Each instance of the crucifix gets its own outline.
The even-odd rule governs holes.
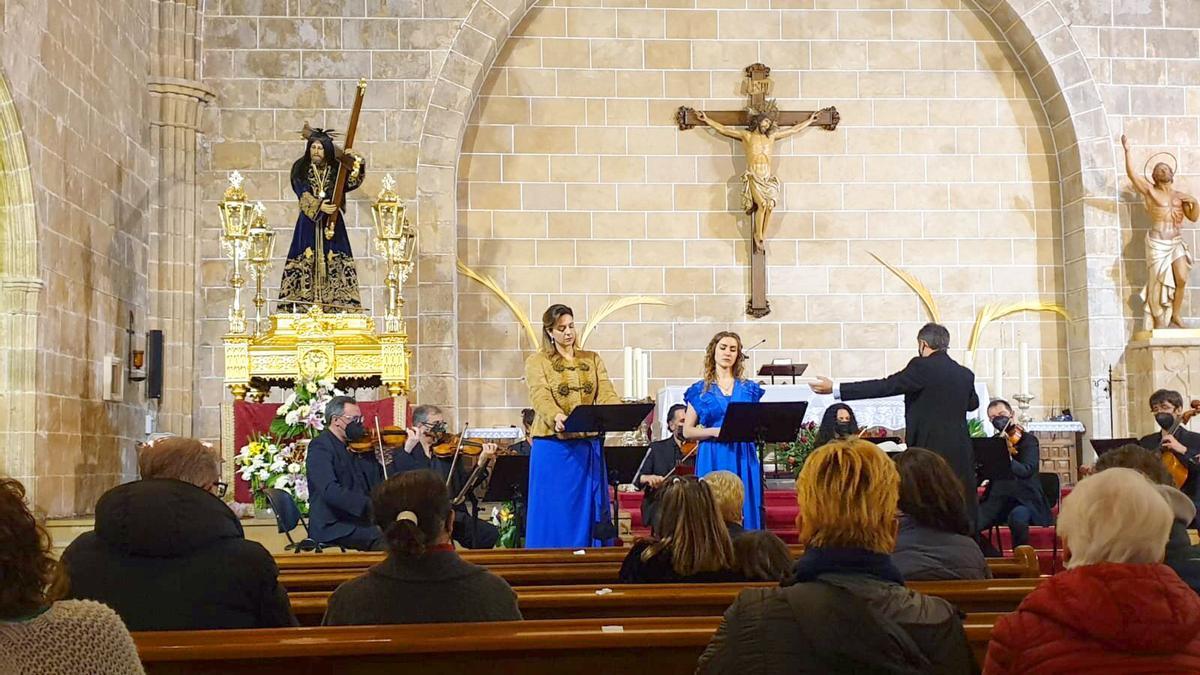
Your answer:
[[[742,206],[751,221],[752,244],[751,265],[751,297],[747,305],[747,314],[758,319],[770,313],[770,307],[766,295],[766,232],[770,217],[777,204],[780,188],[779,178],[774,174],[771,162],[775,142],[796,134],[813,125],[832,131],[837,127],[841,117],[834,107],[813,111],[779,111],[773,100],[767,98],[771,90],[770,68],[759,62],[746,67],[746,92],[751,102],[744,111],[700,111],[681,106],[675,115],[679,130],[687,130],[699,125],[706,125],[722,136],[741,141],[748,165],[742,176]]]

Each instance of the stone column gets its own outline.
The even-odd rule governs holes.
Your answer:
[[[148,85],[151,105],[151,147],[159,166],[150,222],[148,282],[151,308],[146,328],[164,331],[164,384],[158,419],[158,430],[185,435],[192,434],[196,334],[195,301],[197,284],[195,271],[196,201],[196,153],[201,105],[214,99],[214,94],[197,79],[197,0],[158,0],[152,10],[152,35],[155,42]]]

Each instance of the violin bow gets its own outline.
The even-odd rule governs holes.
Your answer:
[[[377,432],[378,456],[382,468],[385,481],[388,480],[388,474],[387,463],[385,459],[384,448],[382,441],[381,428],[378,415],[374,415],[374,420]]]
[[[464,423],[463,430],[459,437],[451,463],[446,480],[446,488],[449,490],[461,452],[466,437],[466,433],[469,428],[469,423]]]

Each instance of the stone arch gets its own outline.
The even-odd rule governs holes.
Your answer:
[[[1092,423],[1105,417],[1092,384],[1123,351],[1125,341],[1121,294],[1117,284],[1089,287],[1088,281],[1111,277],[1120,257],[1116,175],[1110,133],[1098,89],[1081,50],[1068,25],[1051,0],[974,0],[979,10],[988,15],[1029,74],[1051,127],[1060,172],[1067,306],[1072,316],[1068,336],[1072,400],[1078,417],[1098,433],[1104,433]],[[523,0],[476,0],[435,78],[421,134],[417,171],[417,203],[422,245],[418,286],[422,293],[417,316],[421,327],[447,326],[443,337],[430,341],[422,329],[420,344],[448,347],[453,356],[436,371],[419,358],[416,369],[421,396],[441,402],[457,404],[457,336],[453,330],[457,285],[455,270],[457,205],[456,167],[470,113],[478,93],[501,47],[534,3]]]
[[[34,459],[38,305],[42,284],[38,268],[37,227],[32,179],[24,137],[7,81],[0,72],[0,473],[21,480],[29,490],[29,500],[33,501],[36,488]]]

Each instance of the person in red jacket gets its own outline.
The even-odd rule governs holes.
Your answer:
[[[984,675],[1015,673],[1034,675],[1061,673],[1200,673],[1200,599],[1162,560],[1174,514],[1153,484],[1145,476],[1131,469],[1112,468],[1082,480],[1063,502],[1058,528],[1068,560],[1066,571],[1046,580],[1023,601],[1014,613],[1001,617],[993,630],[984,670]]]

